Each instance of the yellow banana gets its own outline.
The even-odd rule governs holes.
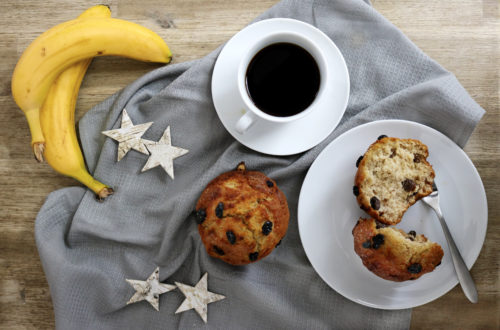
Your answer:
[[[137,24],[120,19],[88,17],[83,19],[80,18],[62,23],[50,29],[42,34],[29,45],[20,58],[13,73],[11,86],[14,99],[27,118],[32,138],[32,146],[36,157],[39,161],[43,160],[44,137],[39,122],[39,110],[43,103],[52,84],[60,73],[74,63],[97,56],[114,55],[127,57],[138,60],[150,62],[168,63],[171,59],[171,51],[161,37],[152,31]]]
[[[83,60],[72,65],[62,72],[54,81],[40,110],[40,121],[42,132],[45,138],[45,145],[44,156],[48,164],[55,170],[61,174],[75,178],[97,194],[101,200],[113,193],[112,189],[96,180],[87,171],[82,153],[77,139],[74,120],[74,116],[79,89],[82,81],[87,69],[93,58]],[[99,5],[90,8],[81,14],[78,18],[98,17],[109,18],[111,15],[109,8],[103,5]]]

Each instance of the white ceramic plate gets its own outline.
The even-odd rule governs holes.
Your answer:
[[[487,201],[483,185],[476,169],[465,153],[453,141],[434,129],[413,122],[394,120],[373,122],[359,126],[341,135],[326,147],[310,167],[301,190],[298,207],[298,225],[303,246],[312,265],[324,281],[336,291],[352,301],[371,307],[383,309],[403,309],[425,304],[443,295],[458,283],[445,237],[434,212],[420,201],[410,207],[397,227],[406,231],[413,230],[440,244],[444,251],[443,263],[433,271],[414,281],[394,282],[377,277],[363,266],[360,258],[354,253],[352,230],[360,216],[368,217],[359,207],[352,192],[353,182],[356,171],[355,162],[364,153],[370,144],[383,134],[394,137],[419,139],[429,147],[429,160],[436,173],[435,181],[439,190],[441,207],[450,230],[467,266],[471,268],[479,254],[484,241],[487,225]]]
[[[349,95],[349,78],[346,64],[342,55],[331,39],[318,29],[306,23],[296,20],[284,18],[273,18],[252,24],[242,30],[229,40],[219,55],[214,68],[212,79],[212,97],[218,115],[224,126],[234,138],[244,145],[252,149],[263,153],[275,155],[290,155],[305,151],[317,145],[329,135],[337,125],[342,117],[346,108]],[[282,31],[288,31],[303,35],[321,48],[327,60],[326,64],[330,79],[326,82],[324,95],[329,95],[314,103],[317,109],[300,120],[289,123],[281,124],[258,121],[243,135],[235,131],[235,124],[244,113],[243,101],[239,95],[237,87],[237,76],[239,61],[256,40],[260,39],[262,35]]]

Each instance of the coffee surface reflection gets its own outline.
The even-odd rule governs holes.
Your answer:
[[[278,117],[287,117],[295,115],[307,109],[315,99],[319,89],[321,80],[319,67],[314,58],[310,53],[298,45],[285,42],[272,44],[260,50],[251,60],[246,72],[246,88],[250,98],[257,108],[270,115]]]

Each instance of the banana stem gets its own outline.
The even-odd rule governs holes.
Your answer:
[[[113,189],[109,187],[106,187],[102,189],[96,196],[97,200],[103,202],[105,198],[114,193],[114,191]]]
[[[45,143],[41,142],[34,142],[32,145],[33,152],[36,160],[41,163],[44,162],[43,154],[44,154],[45,147]]]
[[[39,163],[44,161],[43,154],[45,141],[40,124],[39,109],[35,108],[27,111],[25,113],[29,126],[32,139],[31,143],[35,157]]]
[[[91,175],[86,172],[80,172],[78,176],[72,176],[90,189],[96,194],[96,198],[100,201],[102,201],[107,197],[113,194],[114,190],[108,186],[94,179]]]

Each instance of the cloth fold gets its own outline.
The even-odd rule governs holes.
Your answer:
[[[327,144],[347,130],[369,121],[392,118],[416,121],[437,129],[463,147],[485,111],[467,94],[453,75],[427,56],[365,1],[357,0],[284,0],[257,18],[289,17],[315,25],[332,39],[345,57],[351,80],[351,93],[347,109],[339,125],[327,139],[314,148],[301,154],[283,157],[260,154],[238,143],[226,131],[218,118],[211,99],[210,84],[213,67],[222,46],[202,59],[163,67],[147,74],[92,109],[79,122],[79,133],[87,165],[97,179],[113,187],[117,192],[103,203],[98,203],[91,192],[81,187],[64,188],[50,194],[38,214],[35,225],[35,238],[51,292],[57,329],[158,329],[206,327],[211,329],[244,328],[269,329],[400,329],[409,327],[411,310],[388,311],[369,308],[346,299],[323,282],[308,261],[300,241],[297,223],[297,204],[302,181],[310,165]],[[200,239],[192,212],[201,192],[208,182],[223,172],[233,169],[243,160],[249,169],[262,171],[275,180],[287,197],[291,213],[289,230],[281,245],[267,257],[257,263],[239,267],[231,266],[208,256]],[[157,141],[167,126],[171,126],[172,144],[189,150],[188,154],[174,160],[175,181],[160,168],[140,173],[147,159],[146,155],[130,151],[120,162],[116,162],[117,144],[100,132],[119,127],[121,112],[125,107],[134,123],[155,122],[142,138]],[[172,284],[176,281],[193,285],[208,271],[208,291],[226,295],[226,299],[209,305],[207,325],[194,311],[173,314],[185,297],[177,290],[160,295],[160,313],[144,302],[126,305],[134,291],[125,278],[144,280],[160,266],[160,282]]]

